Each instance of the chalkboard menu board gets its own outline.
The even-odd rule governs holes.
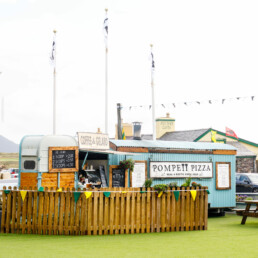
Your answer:
[[[49,147],[49,172],[74,172],[78,171],[78,147]]]
[[[114,168],[116,169],[112,169],[112,187],[125,187],[125,170],[123,169],[118,169]]]

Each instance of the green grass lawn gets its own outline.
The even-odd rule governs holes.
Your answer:
[[[241,217],[234,215],[228,214],[224,217],[209,218],[207,231],[174,232],[127,235],[99,236],[52,236],[32,235],[0,234],[0,257],[96,257],[249,257],[258,257],[258,249],[256,249],[258,243],[258,219],[252,218],[247,219],[246,225],[240,225]]]

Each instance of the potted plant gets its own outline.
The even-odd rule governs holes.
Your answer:
[[[152,179],[146,179],[144,183],[143,187],[148,188],[150,188],[152,184]]]
[[[166,191],[168,187],[166,184],[157,184],[156,186],[155,184],[153,188],[158,192],[158,195],[160,192],[164,192],[162,193],[166,192]]]
[[[128,160],[124,160],[120,161],[119,167],[122,169],[126,169],[124,170],[128,169],[132,172],[134,169],[134,161],[131,159],[126,159]]]

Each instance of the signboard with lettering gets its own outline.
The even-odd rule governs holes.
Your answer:
[[[216,189],[219,190],[231,189],[231,170],[230,163],[221,162],[217,162],[216,165]]]
[[[70,147],[49,147],[49,160],[48,158],[49,164],[49,172],[77,172],[79,167],[78,160],[78,147],[74,146]]]
[[[194,178],[212,178],[213,176],[212,162],[150,162],[150,177],[153,178],[185,178],[189,177]]]
[[[82,149],[101,150],[109,150],[109,138],[107,134],[94,133],[90,133],[78,132],[78,136],[79,148]]]

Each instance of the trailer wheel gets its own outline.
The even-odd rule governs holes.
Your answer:
[[[225,216],[225,210],[224,209],[220,209],[219,214],[219,216]]]

